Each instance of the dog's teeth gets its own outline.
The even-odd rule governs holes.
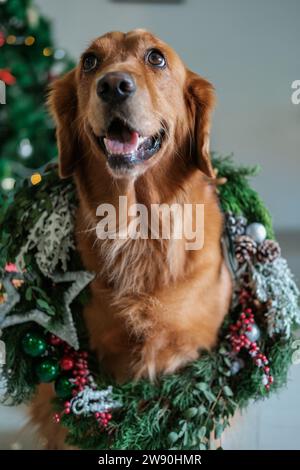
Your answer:
[[[138,140],[138,147],[140,147],[147,139],[147,137],[144,137],[140,136]]]
[[[104,138],[104,144],[109,155],[129,155],[137,151],[138,147],[138,136],[134,134],[131,142],[122,142],[120,141],[107,138]]]

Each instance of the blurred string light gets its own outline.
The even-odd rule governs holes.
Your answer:
[[[26,46],[32,46],[35,42],[35,38],[33,36],[30,36],[26,37],[26,38],[24,42]]]
[[[57,49],[54,53],[54,58],[57,60],[61,60],[65,57],[66,53],[63,49]]]
[[[6,43],[10,45],[12,45],[16,44],[17,40],[17,37],[14,35],[8,35],[6,38]]]
[[[29,23],[32,28],[36,28],[38,26],[39,20],[39,14],[35,6],[30,6],[28,7],[26,12],[27,14],[27,18]]]
[[[46,57],[51,57],[49,56],[53,55],[53,49],[49,47],[47,47],[43,49],[43,55]]]
[[[11,177],[6,177],[2,179],[1,184],[2,189],[6,191],[9,191],[13,189],[15,184],[15,179]]]
[[[18,154],[24,159],[31,157],[31,156],[33,152],[33,148],[29,139],[27,138],[23,139],[22,139],[19,145]]]
[[[32,173],[31,180],[32,185],[36,185],[40,183],[42,181],[42,177],[40,173],[37,172],[33,174]]]
[[[50,73],[50,79],[52,78],[56,78],[60,75],[65,71],[65,64],[62,62],[57,62],[51,66]]]
[[[34,45],[36,43],[36,39],[33,35],[27,36],[17,36],[10,33],[6,38],[2,31],[0,31],[0,47],[2,47],[5,43],[12,46],[25,45],[29,47]],[[54,51],[52,47],[45,47],[42,51],[43,56],[48,57],[54,56],[55,60],[61,60],[65,58],[66,52],[62,49],[58,49]]]

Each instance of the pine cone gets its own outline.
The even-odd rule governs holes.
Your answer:
[[[262,263],[271,263],[281,255],[281,250],[279,245],[276,241],[272,240],[266,240],[261,244],[259,245],[257,253],[257,260]]]
[[[239,264],[242,264],[246,262],[251,260],[256,254],[257,250],[257,245],[255,241],[250,237],[246,235],[242,235],[242,236],[237,237],[235,241],[235,252],[236,258]]]
[[[226,219],[226,225],[231,236],[234,238],[238,236],[244,235],[246,230],[247,220],[246,218],[240,215],[235,216],[232,213],[228,213]]]

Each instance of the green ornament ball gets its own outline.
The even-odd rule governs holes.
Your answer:
[[[47,382],[45,383],[51,382],[55,380],[59,372],[59,366],[58,362],[51,359],[45,359],[36,366],[36,372],[40,382]]]
[[[72,394],[73,385],[67,377],[62,377],[58,378],[55,384],[55,391],[58,397],[64,399],[70,397]]]
[[[27,333],[26,333],[22,340],[22,348],[24,352],[28,355],[32,357],[38,357],[44,354],[46,350],[47,346],[46,340],[44,338],[41,334],[34,332],[29,332]]]

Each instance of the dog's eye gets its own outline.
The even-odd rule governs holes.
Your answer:
[[[166,63],[166,60],[164,56],[159,50],[153,49],[148,52],[146,59],[150,65],[161,68],[165,67]]]
[[[93,54],[87,54],[83,59],[83,68],[84,72],[89,72],[96,68],[98,64],[98,58]]]

